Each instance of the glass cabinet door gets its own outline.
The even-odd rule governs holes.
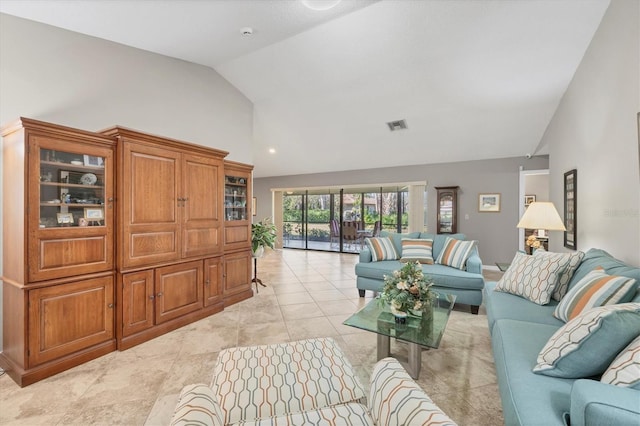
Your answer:
[[[71,227],[105,226],[105,157],[41,148],[40,153],[39,229]]]
[[[248,179],[244,177],[225,175],[225,221],[243,221],[249,219],[247,202],[248,204]]]

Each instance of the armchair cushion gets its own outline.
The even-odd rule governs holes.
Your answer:
[[[202,384],[194,384],[185,386],[182,390],[170,424],[171,426],[194,425],[200,424],[205,425],[221,426],[224,424],[214,391],[209,386]]]
[[[375,365],[370,379],[369,407],[371,416],[377,425],[393,426],[408,425],[456,425],[428,396],[410,377],[398,361],[392,358],[384,358]]]

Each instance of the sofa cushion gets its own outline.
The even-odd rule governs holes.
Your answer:
[[[359,403],[348,403],[324,408],[270,418],[261,419],[254,421],[243,421],[236,426],[280,426],[303,425],[369,425],[374,426],[375,424],[370,415],[366,406]]]
[[[559,302],[552,300],[546,305],[541,306],[531,302],[519,296],[497,291],[495,291],[496,282],[485,282],[484,299],[490,332],[492,332],[495,322],[501,319],[511,319],[550,325],[555,326],[556,329],[562,326],[563,322],[553,317],[553,312]]]
[[[504,425],[563,425],[563,414],[570,410],[570,394],[573,380],[536,375],[531,370],[536,363],[536,355],[558,328],[554,326],[507,319],[502,319],[495,322],[491,341],[503,410]]]
[[[355,371],[341,350],[331,338],[319,338],[287,343],[225,349],[220,352],[214,371],[211,387],[214,391],[224,417],[224,423],[229,424],[314,410],[350,402],[363,402],[366,398],[365,390],[358,380]]]
[[[537,364],[532,370],[536,373],[555,377],[574,378],[586,378],[603,373],[621,350],[640,334],[640,303],[626,303],[593,308],[585,312],[558,329],[541,350],[537,358]]]
[[[403,238],[419,238],[420,234],[419,232],[405,233],[395,233],[387,231],[380,231],[380,237],[387,237],[391,239],[395,247],[396,253],[402,253],[402,247],[401,243]]]
[[[575,317],[585,310],[590,308],[614,304],[624,302],[628,302],[635,295],[637,284],[636,280],[632,278],[608,275],[604,271],[603,267],[597,267],[571,288],[565,296],[560,302],[554,312],[554,316],[559,319],[566,322]]]
[[[640,268],[630,266],[612,256],[604,250],[592,248],[586,252],[584,257],[569,283],[569,289],[578,282],[594,269],[599,266],[603,267],[606,273],[611,275],[624,276],[636,279],[636,281],[640,282]]]
[[[530,256],[516,251],[515,256],[510,266],[496,285],[495,290],[521,296],[539,305],[545,305],[549,303],[553,291],[557,283],[560,273],[566,268],[566,264],[559,259],[545,256]]]
[[[615,359],[607,369],[601,378],[601,382],[614,385],[636,389],[640,390],[640,334],[621,352],[617,355]]]
[[[567,292],[570,280],[578,267],[585,254],[579,251],[574,253],[559,253],[547,252],[544,250],[535,250],[534,256],[550,257],[560,263],[565,263],[565,267],[558,277],[558,281],[552,295],[553,300],[561,301]]]
[[[423,264],[421,266],[424,274],[433,280],[435,286],[475,290],[482,290],[484,287],[484,279],[482,275],[459,270],[447,266],[435,264],[431,265]],[[393,271],[400,269],[405,265],[398,260],[394,261],[370,262],[361,262],[356,264],[355,271],[357,276],[372,279],[381,280],[380,289],[382,289],[382,281],[385,275],[391,275]]]
[[[410,377],[398,361],[393,358],[384,358],[375,365],[370,380],[369,406],[371,415],[377,425],[393,426],[416,425],[456,425],[453,421],[446,415]]]
[[[464,270],[466,267],[466,261],[473,252],[477,244],[477,241],[465,241],[447,237],[443,249],[440,251],[435,263],[453,267],[457,269]]]
[[[403,262],[417,261],[424,264],[433,264],[434,262],[432,249],[433,243],[433,239],[409,239],[407,238],[402,240],[402,251],[400,261]]]
[[[398,253],[395,249],[394,245],[390,238],[386,237],[372,237],[370,238],[366,238],[366,243],[370,250],[373,262],[388,260],[395,260],[399,258]]]
[[[172,426],[202,425],[223,426],[223,421],[221,412],[217,403],[215,394],[209,386],[202,384],[192,384],[184,387],[181,392],[172,418],[170,424]]]

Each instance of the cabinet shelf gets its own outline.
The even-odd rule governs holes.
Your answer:
[[[94,189],[101,189],[105,187],[101,185],[95,185],[75,184],[69,183],[49,182],[41,182],[41,186],[59,187],[70,188]]]
[[[40,166],[48,166],[48,168],[62,168],[65,170],[69,170],[83,172],[97,172],[104,171],[104,166],[77,165],[65,162],[49,161],[44,160],[40,161]]]

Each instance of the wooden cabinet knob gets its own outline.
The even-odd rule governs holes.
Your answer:
[[[157,297],[161,297],[163,294],[164,293],[160,292],[157,294]]]
[[[108,308],[112,309],[114,306],[113,302],[112,304],[111,302],[108,306]]]
[[[150,300],[154,300],[155,298],[155,296],[154,295],[150,295],[149,298]]]

